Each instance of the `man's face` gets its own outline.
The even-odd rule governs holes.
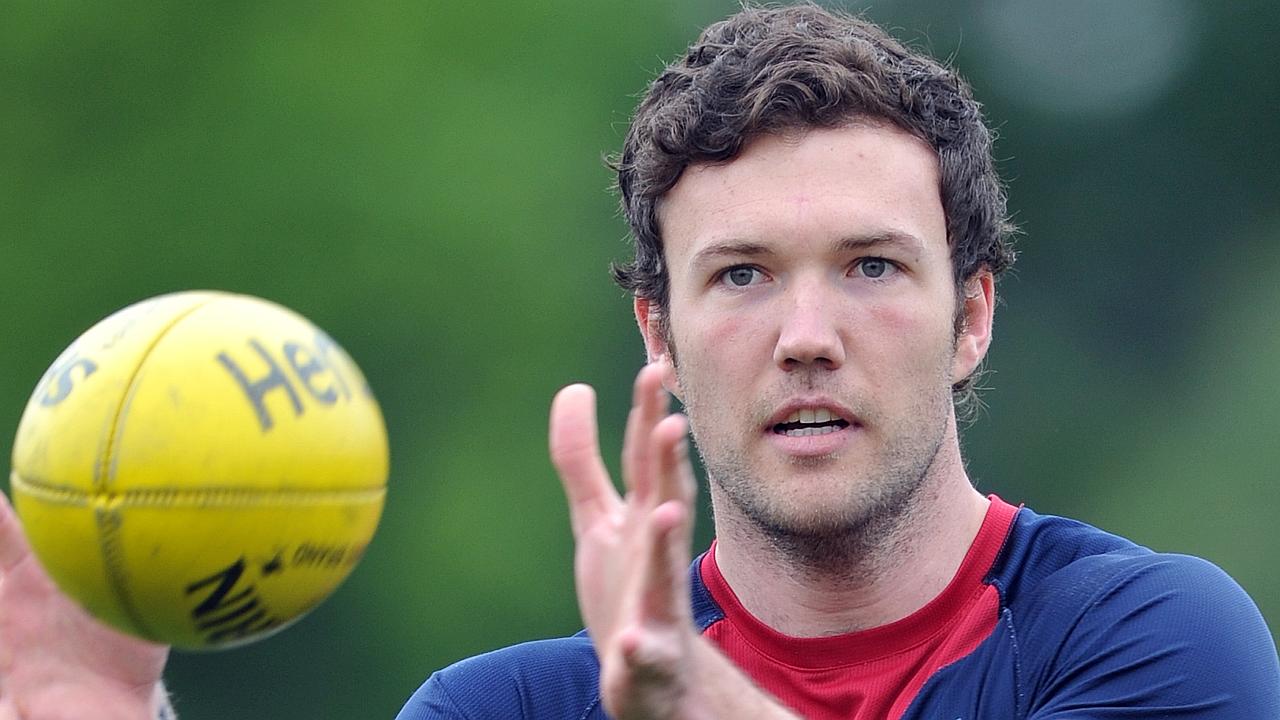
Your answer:
[[[847,532],[903,503],[927,476],[943,442],[956,442],[949,386],[972,371],[985,351],[990,321],[990,275],[976,283],[986,302],[958,338],[954,330],[956,305],[936,156],[922,141],[892,127],[865,124],[757,138],[729,164],[691,166],[661,203],[660,218],[670,282],[670,336],[662,338],[644,300],[636,308],[652,355],[671,354],[675,362],[675,390],[683,401],[713,486],[718,516],[728,510],[775,534],[818,537]]]

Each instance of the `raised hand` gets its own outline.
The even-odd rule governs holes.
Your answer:
[[[31,551],[19,522],[5,497],[0,492],[0,720],[155,720],[170,716],[159,682],[168,652],[166,647],[131,638],[97,622],[58,590]]]
[[[601,661],[601,693],[606,709],[618,720],[682,717],[681,706],[689,700],[695,644],[700,641],[692,623],[688,578],[695,483],[688,457],[687,422],[682,415],[667,415],[667,395],[661,384],[662,368],[654,364],[642,369],[635,382],[633,404],[626,431],[622,463],[626,496],[620,497],[609,477],[598,448],[594,390],[584,384],[565,387],[553,401],[550,431],[551,455],[566,491],[576,543],[575,572],[580,609]]]

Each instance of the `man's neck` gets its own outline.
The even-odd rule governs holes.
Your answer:
[[[959,459],[959,446],[947,443],[921,488],[893,522],[866,534],[876,537],[850,538],[849,553],[839,570],[817,568],[799,562],[747,521],[721,504],[716,516],[716,562],[725,579],[749,613],[783,634],[801,637],[827,636],[875,627],[907,617],[938,596],[956,574],[985,517],[989,501],[973,488]]]

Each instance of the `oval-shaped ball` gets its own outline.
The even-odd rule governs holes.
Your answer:
[[[383,507],[388,469],[387,437],[381,412],[359,368],[330,337],[293,311],[256,297],[195,290],[161,296],[132,305],[94,325],[61,354],[39,382],[22,416],[14,444],[11,483],[15,505],[36,554],[60,588],[95,616],[133,635],[190,649],[213,649],[245,643],[283,628],[322,601],[350,573],[373,536]]]

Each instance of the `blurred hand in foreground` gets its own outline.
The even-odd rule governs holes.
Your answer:
[[[130,637],[98,622],[58,590],[32,552],[18,520],[7,499],[0,492],[0,720],[155,720],[173,717],[160,681],[169,648]]]
[[[567,496],[576,545],[575,574],[580,609],[600,662],[600,692],[605,709],[618,720],[789,719],[795,718],[747,678],[696,629],[691,613],[689,573],[696,484],[688,456],[687,421],[681,414],[667,415],[668,397],[661,383],[665,368],[660,361],[643,368],[637,378],[625,435],[622,464],[626,494],[621,497],[614,487],[599,453],[594,391],[587,385],[572,385],[560,391],[551,405],[550,451]]]

